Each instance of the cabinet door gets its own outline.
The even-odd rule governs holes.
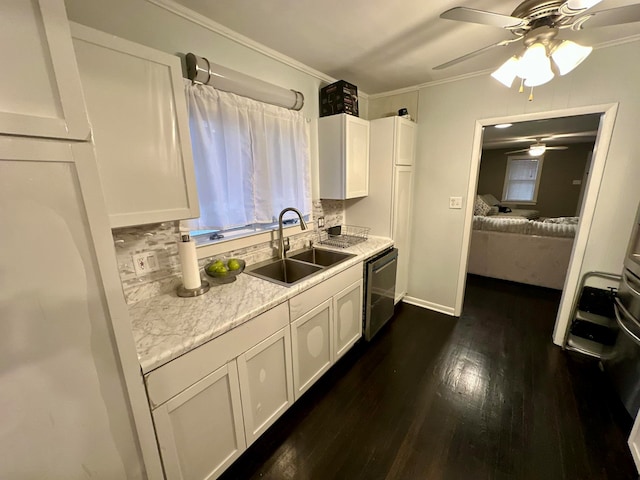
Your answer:
[[[369,123],[365,120],[360,119],[349,115],[345,115],[345,152],[346,184],[345,199],[362,197],[368,195],[369,177]]]
[[[399,301],[406,295],[408,287],[408,278],[411,223],[413,172],[412,167],[404,167],[395,167],[394,176],[394,203],[392,237],[398,250],[398,261],[396,285],[395,303]]]
[[[395,149],[394,156],[396,165],[403,165],[410,166],[414,164],[415,156],[415,148],[417,127],[415,123],[409,120],[398,117],[395,126]]]
[[[237,358],[247,446],[263,433],[294,402],[291,351],[291,339],[289,327],[285,327]]]
[[[101,180],[112,228],[197,217],[199,212],[180,59],[176,56],[157,51],[77,24],[72,24],[72,35],[90,121]]]
[[[0,255],[0,362],[0,404],[5,413],[0,430],[0,451],[4,452],[0,466],[0,478],[85,478],[90,471],[95,478],[142,478],[157,479],[163,477],[160,460],[125,304],[120,288],[112,237],[107,222],[90,145],[21,137],[0,136],[0,223],[3,233]],[[138,449],[142,451],[145,463],[139,458]]]
[[[84,140],[89,138],[89,129],[76,62],[73,51],[63,0],[3,0],[0,18],[0,63],[3,67],[3,72],[0,76],[0,133],[17,135]]]
[[[334,321],[334,362],[338,359],[351,348],[362,335],[363,313],[362,309],[363,291],[363,282],[360,280],[337,294],[333,299]]]
[[[156,409],[153,413],[167,480],[199,480],[216,478],[246,449],[242,418],[242,412],[236,362],[233,360],[204,378]]]
[[[291,324],[293,359],[294,387],[296,400],[319,378],[329,369],[332,364],[333,340],[332,299],[328,299]]]

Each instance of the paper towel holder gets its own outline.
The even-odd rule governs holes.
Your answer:
[[[180,285],[177,290],[177,295],[180,297],[194,297],[202,295],[210,290],[210,285],[206,280],[202,280],[202,282],[200,286],[196,288],[192,289],[188,289],[183,286],[185,285]]]

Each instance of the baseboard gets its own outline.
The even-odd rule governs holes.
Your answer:
[[[454,308],[452,307],[442,305],[416,298],[415,297],[405,296],[402,301],[406,303],[428,309],[451,316],[455,316],[454,312],[455,312]]]

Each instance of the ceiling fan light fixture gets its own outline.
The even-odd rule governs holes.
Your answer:
[[[564,75],[570,72],[586,59],[589,56],[593,49],[592,47],[585,47],[574,42],[565,40],[553,50],[551,56],[555,64],[558,68],[560,75]]]
[[[517,75],[525,80],[532,77],[541,75],[541,71],[551,70],[546,48],[544,44],[537,42],[528,47],[518,63],[518,71]]]
[[[528,152],[530,156],[540,156],[544,154],[546,150],[546,146],[543,144],[534,144],[536,145],[531,145],[529,148],[529,152]]]
[[[509,59],[495,71],[490,75],[508,88],[512,86],[514,80],[517,75],[518,69],[518,65],[519,61],[517,57],[515,55]]]

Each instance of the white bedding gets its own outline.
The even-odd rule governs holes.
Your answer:
[[[500,212],[492,215],[492,216],[503,217],[519,217],[527,219],[531,219],[531,220],[539,218],[539,210],[521,209],[512,209],[511,212]]]
[[[490,216],[481,216],[475,215],[473,221],[473,230],[494,231],[530,235],[560,237],[572,238],[576,236],[577,222],[573,223],[556,223],[548,221],[541,221],[529,220],[525,218]]]

